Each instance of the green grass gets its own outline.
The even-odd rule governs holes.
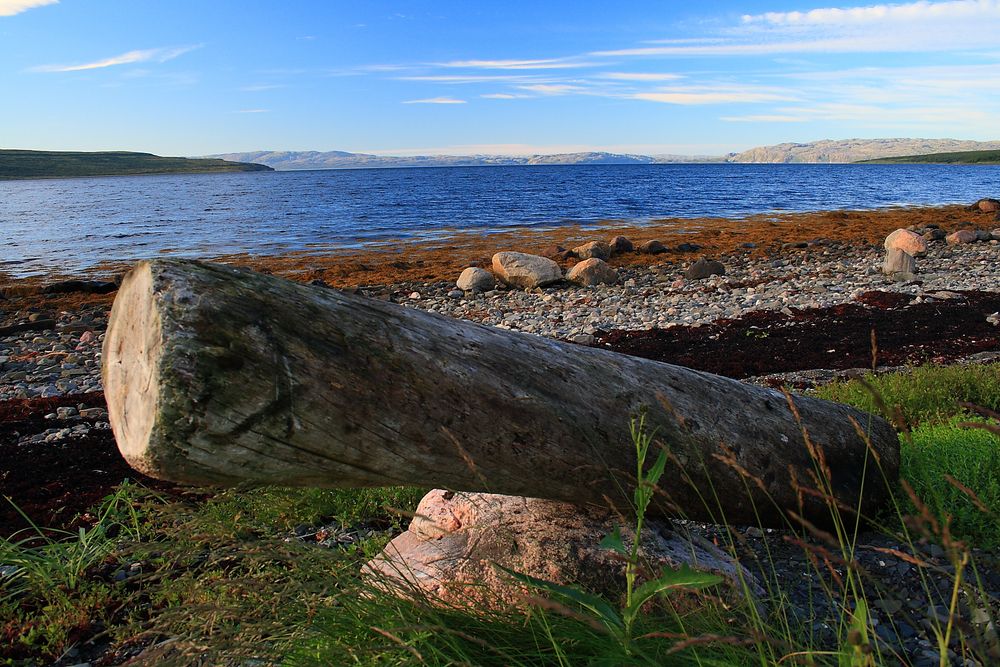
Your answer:
[[[193,159],[178,157],[162,157],[146,153],[128,152],[69,152],[14,150],[0,149],[0,179],[16,179],[82,177],[90,176],[236,172],[257,171],[273,171],[265,165],[234,162],[218,159]]]
[[[914,425],[927,422],[940,422],[963,412],[959,402],[968,402],[1000,412],[1000,364],[983,365],[929,366],[917,367],[905,372],[868,376],[865,381],[874,389],[874,393],[861,382],[855,380],[835,383],[816,389],[813,393],[818,397],[855,406],[869,412],[880,413],[874,394],[879,396],[882,402],[891,408],[899,408],[907,424]]]
[[[608,600],[600,619],[588,612],[596,597],[544,582],[527,583],[551,601],[530,607],[471,611],[422,599],[394,597],[360,577],[360,566],[382,548],[389,536],[377,532],[330,549],[292,536],[297,525],[402,529],[423,491],[415,489],[308,490],[238,489],[169,500],[128,484],[97,508],[95,526],[78,534],[29,531],[0,542],[0,625],[0,665],[47,665],[69,649],[95,638],[118,648],[144,652],[141,664],[174,665],[202,664],[373,665],[751,665],[796,664],[802,659],[817,665],[895,665],[900,661],[875,643],[868,598],[881,595],[864,574],[847,567],[839,584],[825,576],[832,565],[822,553],[810,566],[817,576],[816,596],[836,600],[841,616],[834,629],[838,645],[820,645],[809,624],[796,618],[777,578],[760,582],[768,592],[761,606],[744,590],[744,601],[717,598],[715,589],[690,591],[683,599],[658,593],[637,607],[626,642],[606,621],[630,607]],[[951,623],[959,601],[977,597],[975,563],[968,548],[1000,549],[1000,438],[984,430],[964,428],[959,398],[997,407],[999,366],[926,369],[872,380],[889,406],[897,404],[915,427],[902,441],[902,478],[915,490],[915,503],[901,487],[896,495],[898,513],[883,525],[907,548],[923,537],[943,545],[954,572],[955,592],[947,621],[931,623],[939,646],[971,643],[963,626]],[[822,389],[819,393],[868,408],[875,407],[868,390],[855,381]],[[837,524],[826,548],[849,562],[859,539],[851,524]],[[638,554],[612,540],[606,545],[634,564]],[[732,548],[742,535],[731,531],[720,538],[722,549]],[[655,479],[659,463],[637,469],[640,479]],[[922,523],[905,520],[906,514],[925,515]],[[636,581],[635,596],[642,596],[643,584]]]
[[[1000,437],[985,430],[960,426],[964,422],[977,421],[963,404],[972,404],[1000,413],[1000,364],[957,366],[924,366],[901,372],[867,377],[864,382],[856,380],[836,383],[814,390],[816,396],[852,405],[876,414],[886,409],[892,419],[912,430],[901,435],[901,455],[900,478],[907,483],[941,525],[948,521],[954,537],[968,541],[971,545],[986,549],[1000,547]],[[901,487],[897,493],[900,515],[907,516],[917,513],[918,508]],[[949,476],[968,490],[978,502],[949,480]]]
[[[1000,164],[1000,150],[985,150],[981,151],[973,151],[951,152],[906,156],[883,158],[860,161],[855,164],[886,164],[919,163],[944,164]]]
[[[917,496],[930,510],[937,520],[943,522],[949,516],[951,534],[981,549],[1000,549],[1000,437],[985,430],[960,427],[957,418],[946,423],[921,426],[914,430],[911,439],[901,444],[901,478],[908,482]],[[904,514],[916,514],[918,509],[906,497]],[[949,476],[970,491],[976,498],[971,497],[957,485],[947,480]]]

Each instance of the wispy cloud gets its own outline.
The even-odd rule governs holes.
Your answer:
[[[492,93],[490,94],[484,94],[480,95],[481,98],[488,99],[497,99],[504,100],[521,99],[525,99],[533,96],[528,95],[524,95],[505,93]]]
[[[904,4],[882,4],[863,7],[841,8],[822,8],[806,11],[772,12],[756,15],[744,15],[741,20],[746,24],[767,24],[779,26],[829,26],[862,25],[919,21],[917,22],[962,19],[980,20],[1000,17],[1000,3],[995,0],[954,0],[942,2],[921,1]]]
[[[447,75],[423,75],[401,76],[396,78],[403,81],[417,81],[450,84],[502,83],[512,83],[535,82],[548,80],[529,75]]]
[[[430,98],[410,100],[403,101],[402,104],[442,104],[446,105],[453,104],[466,104],[465,100],[448,97],[433,97],[435,98]]]
[[[674,86],[651,92],[636,93],[630,97],[636,99],[678,105],[695,105],[774,102],[779,101],[791,101],[796,98],[786,90],[756,86],[703,85],[705,86]]]
[[[547,69],[565,69],[591,67],[594,63],[578,62],[563,58],[554,58],[550,59],[532,59],[519,60],[515,59],[499,60],[459,60],[436,64],[437,66],[451,68],[518,70]]]
[[[33,67],[30,71],[41,72],[71,72],[91,70],[130,64],[146,62],[154,62],[163,63],[199,48],[202,45],[191,45],[187,46],[130,51],[120,55],[96,61],[81,64],[65,65],[44,65]]]
[[[699,105],[745,103],[759,103],[779,100],[783,98],[774,95],[758,93],[716,92],[693,93],[689,92],[654,92],[652,93],[638,93],[632,96],[636,99],[678,105]]]
[[[899,4],[882,4],[850,8],[820,8],[807,11],[772,12],[742,16],[739,22],[722,28],[717,35],[691,40],[664,40],[628,48],[591,52],[590,57],[720,56],[834,53],[940,52],[994,47],[1000,24],[1000,0],[951,0],[940,2],[920,1]]]
[[[620,81],[647,82],[652,82],[676,80],[684,78],[682,75],[671,73],[653,73],[631,72],[605,72],[597,75],[597,78]]]
[[[525,90],[545,95],[563,95],[583,90],[580,86],[568,84],[534,84],[530,85],[521,85],[517,88]]]
[[[59,0],[0,0],[0,16],[12,16],[26,11],[35,8],[48,5],[57,4]]]

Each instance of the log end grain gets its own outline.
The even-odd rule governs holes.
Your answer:
[[[154,297],[153,273],[147,261],[136,266],[124,279],[112,309],[102,355],[102,373],[111,426],[122,455],[131,466],[143,473],[158,477],[156,467],[150,459],[147,446],[155,425],[160,386],[159,377],[159,361],[163,351],[162,325],[159,313],[153,305]]]

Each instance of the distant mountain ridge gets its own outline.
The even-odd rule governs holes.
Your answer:
[[[872,139],[825,140],[803,143],[788,143],[758,147],[745,151],[721,156],[643,155],[603,152],[599,151],[525,156],[479,155],[454,156],[450,155],[388,156],[340,151],[259,151],[218,154],[206,157],[267,165],[277,170],[463,166],[579,165],[594,164],[650,164],[720,162],[741,163],[848,163],[874,159],[908,156],[923,154],[989,150],[1000,150],[1000,141],[985,142],[948,139],[887,138]]]
[[[650,156],[604,152],[587,152],[524,156],[482,155],[457,156],[443,155],[411,156],[387,156],[339,151],[257,151],[219,154],[207,157],[263,164],[278,170],[375,168],[410,167],[560,165],[603,164],[647,164],[671,162],[723,161],[723,157]]]
[[[887,139],[866,139],[824,140],[806,143],[786,143],[770,146],[759,147],[727,156],[727,161],[737,163],[846,163],[877,159],[940,153],[992,150],[1000,150],[1000,141],[985,142],[947,139],[925,139],[891,138]]]

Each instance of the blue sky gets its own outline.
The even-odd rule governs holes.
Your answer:
[[[78,150],[145,150],[167,155],[193,155],[246,150],[342,150],[388,154],[544,153],[587,150],[645,153],[719,154],[765,144],[833,138],[918,137],[1000,140],[1000,0],[956,0],[874,4],[774,0],[708,3],[648,1],[435,2],[207,0],[0,0],[0,147]]]

